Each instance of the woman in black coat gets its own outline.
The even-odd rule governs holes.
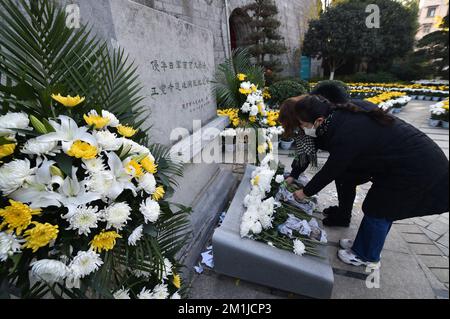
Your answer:
[[[319,96],[307,95],[287,100],[280,109],[280,120],[288,134],[301,127],[307,135],[320,138],[323,142],[322,148],[331,154],[323,167],[303,189],[295,194],[299,200],[316,194],[333,181],[348,172],[369,176],[373,184],[364,201],[363,206],[364,217],[354,243],[343,239],[340,244],[345,249],[339,250],[338,254],[341,260],[352,265],[373,265],[379,262],[382,248],[393,221],[414,217],[443,213],[449,211],[449,162],[442,150],[428,136],[409,124],[378,109],[365,110],[350,104],[336,105]]]

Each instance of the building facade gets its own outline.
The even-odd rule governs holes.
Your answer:
[[[215,64],[217,65],[230,55],[231,50],[244,41],[246,33],[249,33],[249,28],[243,20],[241,7],[251,2],[253,0],[133,0],[136,2],[143,4],[152,8],[169,14],[198,26],[205,28],[213,32],[214,38]],[[310,19],[317,17],[317,0],[274,0],[279,10],[279,18],[281,25],[279,30],[284,39],[285,46],[288,48],[287,53],[280,57],[283,64],[285,76],[300,76],[301,47],[303,39],[308,27],[308,23]]]
[[[416,39],[418,40],[430,33],[438,30],[440,22],[448,13],[449,8],[449,4],[448,0],[420,0],[419,9],[419,29],[416,35]]]

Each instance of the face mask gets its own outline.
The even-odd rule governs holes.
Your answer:
[[[311,128],[304,128],[304,131],[306,135],[313,137],[317,137],[316,133],[316,129],[313,127]]]
[[[313,137],[317,137],[315,125],[315,123],[314,123],[312,128],[304,128],[304,131],[306,135]]]

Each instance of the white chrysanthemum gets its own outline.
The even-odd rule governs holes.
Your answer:
[[[248,207],[255,206],[259,206],[262,200],[261,194],[251,195],[253,194],[248,194],[244,199],[244,206],[248,208]]]
[[[172,271],[173,265],[169,259],[165,258],[164,261],[163,279],[165,279],[166,280],[169,275],[170,277],[173,273],[173,269]]]
[[[60,261],[47,259],[42,259],[31,263],[31,271],[33,275],[41,281],[44,281],[50,284],[57,282],[65,278],[69,273],[69,268],[65,264]]]
[[[114,300],[115,299],[131,299],[129,293],[129,289],[125,289],[123,288],[113,293]]]
[[[167,286],[164,284],[159,284],[154,287],[152,294],[153,295],[153,299],[167,299],[169,296],[169,294]]]
[[[283,175],[277,175],[275,179],[276,183],[279,183],[280,184],[284,182],[284,180],[285,180]]]
[[[160,205],[155,201],[150,198],[149,197],[146,201],[141,203],[140,207],[140,211],[144,217],[145,221],[145,223],[149,222],[153,223],[157,221],[159,217],[160,213]]]
[[[141,291],[137,296],[138,299],[155,299],[151,291],[152,290],[149,290],[144,287]]]
[[[8,195],[22,186],[25,181],[30,178],[34,171],[35,170],[30,168],[30,163],[27,158],[24,160],[15,160],[11,162],[5,164],[0,167],[0,191],[2,191],[4,195]]]
[[[249,114],[250,116],[254,116],[258,115],[259,111],[259,109],[257,105],[252,105],[250,109],[250,113]]]
[[[107,125],[108,126],[112,127],[116,127],[120,124],[119,121],[114,114],[108,111],[104,110],[102,110],[102,117],[110,119]]]
[[[115,203],[108,207],[104,209],[103,213],[103,217],[107,224],[106,229],[110,229],[112,227],[117,230],[121,230],[126,224],[128,220],[131,220],[130,216],[131,212],[131,208],[127,203],[123,202],[118,202],[120,203]]]
[[[230,128],[228,129],[227,129],[220,133],[221,136],[224,137],[235,137],[236,135],[236,130],[231,128]]]
[[[59,153],[59,150],[57,150],[57,142],[53,141],[48,142],[42,141],[40,141],[35,138],[31,139],[29,139],[24,145],[21,151],[21,152],[25,154],[36,155],[48,155],[55,156],[58,151]]]
[[[141,225],[136,228],[135,228],[128,238],[128,244],[132,246],[135,246],[137,242],[138,241],[142,238],[143,232],[143,225]]]
[[[259,217],[259,221],[263,229],[269,229],[273,227],[273,219],[274,219],[272,215],[268,215],[268,214],[266,215],[262,215]]]
[[[306,250],[304,243],[299,240],[295,239],[293,243],[293,250],[296,255],[301,255],[305,254]]]
[[[105,170],[106,168],[102,158],[100,157],[95,157],[97,158],[89,159],[83,159],[82,162],[83,162],[82,167],[89,173],[93,174],[98,173]]]
[[[142,177],[140,177],[138,181],[139,185],[140,188],[144,190],[147,194],[151,194],[150,195],[154,193],[156,189],[156,181],[154,175],[149,173],[145,173]]]
[[[111,171],[98,171],[100,172],[93,173],[87,181],[86,184],[88,190],[102,195],[104,198],[108,194],[115,181],[115,177]]]
[[[147,279],[151,277],[151,273],[147,272],[148,271],[136,270],[136,269],[132,271],[134,275],[138,278],[145,278]]]
[[[261,223],[259,221],[254,223],[250,226],[250,232],[254,234],[259,234],[263,231]]]
[[[242,82],[240,86],[243,89],[247,90],[251,89],[252,85],[252,83],[248,81],[244,82]]]
[[[241,110],[243,113],[247,113],[250,112],[251,108],[251,104],[247,102],[243,104],[241,108]]]
[[[181,299],[181,297],[179,293],[177,292],[176,292],[169,298],[172,299]]]
[[[86,251],[79,251],[72,261],[69,266],[70,270],[76,278],[82,278],[88,275],[97,270],[103,263],[102,259],[101,259],[99,254],[91,250]]]
[[[121,147],[122,143],[115,133],[112,133],[106,130],[101,130],[103,131],[98,131],[94,132],[94,136],[102,150],[109,151],[115,151],[119,149]]]
[[[70,229],[78,230],[78,235],[86,235],[90,234],[91,228],[97,228],[97,222],[99,218],[98,209],[97,207],[93,207],[79,206],[67,217],[70,225],[66,230],[72,230]]]
[[[22,239],[18,239],[15,235],[6,233],[7,232],[0,232],[0,261],[6,261],[8,257],[12,256],[13,254],[21,251],[21,247],[24,240]]]
[[[15,135],[16,133],[17,132],[12,129],[16,129],[31,130],[29,126],[30,121],[29,120],[28,115],[24,113],[16,113],[10,112],[5,115],[1,116],[0,117],[0,136],[9,135]]]

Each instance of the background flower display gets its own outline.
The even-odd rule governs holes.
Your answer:
[[[0,5],[0,74],[6,77],[6,86],[0,86],[0,101],[2,105],[0,116],[0,280],[3,295],[14,295],[23,298],[78,298],[157,299],[180,298],[184,291],[181,284],[180,265],[175,256],[187,238],[189,208],[178,205],[171,205],[168,201],[176,185],[173,176],[182,175],[182,166],[171,160],[165,147],[148,143],[148,137],[141,128],[144,111],[135,67],[128,60],[123,51],[110,51],[102,41],[88,35],[86,27],[71,29],[65,27],[66,14],[51,1],[38,0],[17,2],[3,1]],[[43,49],[28,50],[30,46]]]
[[[434,104],[430,106],[430,124],[432,124],[432,126],[437,126],[441,123],[442,123],[444,127],[448,128],[449,116],[449,101],[447,98],[447,100]]]

